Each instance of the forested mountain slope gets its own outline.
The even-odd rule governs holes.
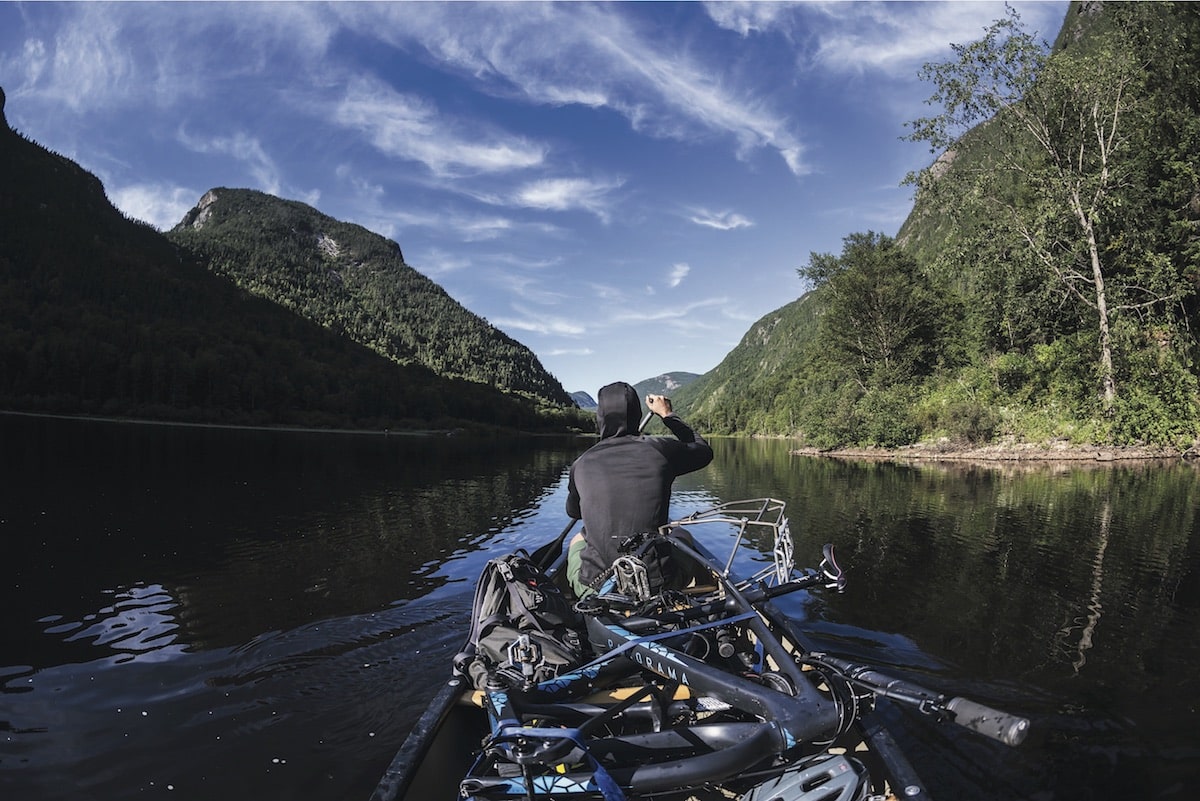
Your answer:
[[[397,244],[359,226],[335,220],[306,205],[250,190],[217,188],[209,191],[168,235],[173,242],[192,251],[208,268],[258,296],[274,301],[401,364],[419,363],[442,375],[470,380],[537,397],[550,405],[569,406],[574,402],[529,349],[455,302],[441,287],[406,264]]]
[[[794,405],[779,401],[790,396],[798,379],[805,374],[805,351],[802,343],[814,341],[818,320],[819,301],[813,293],[808,294],[758,320],[716,368],[681,387],[672,396],[675,407],[702,431],[727,434],[732,433],[752,434],[793,432],[797,430]]]
[[[700,377],[700,374],[682,371],[675,371],[666,373],[637,382],[634,387],[643,399],[649,394],[665,395],[673,398],[677,392]]]
[[[100,181],[81,167],[11,130],[3,114],[4,94],[0,95],[0,409],[107,415],[204,422],[374,427],[454,427],[480,425],[528,429],[565,428],[569,413],[539,414],[533,403],[477,383],[443,378],[421,365],[402,366],[263,299],[252,296],[193,261],[158,231],[125,218],[108,200]]]
[[[766,433],[793,436],[822,447],[907,444],[921,440],[978,443],[1004,439],[1124,444],[1154,443],[1189,448],[1200,439],[1200,328],[1200,3],[1073,3],[1053,47],[1034,40],[1011,9],[976,42],[959,45],[948,61],[926,66],[933,114],[908,123],[908,137],[931,148],[931,166],[909,178],[917,190],[914,208],[897,236],[847,230],[841,254],[812,254],[798,272],[813,289],[806,299],[813,324],[770,339],[771,358],[751,368],[773,321],[786,321],[794,303],[761,320],[720,366],[676,396],[700,426],[713,433]]]

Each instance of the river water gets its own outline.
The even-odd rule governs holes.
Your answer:
[[[557,536],[565,524],[566,469],[588,440],[450,438],[212,429],[0,416],[0,799],[364,800],[448,669],[464,633],[474,581],[486,558]],[[789,456],[786,441],[716,440],[714,464],[677,482],[672,511],[679,516],[722,501],[768,496],[787,501],[799,565],[815,565],[823,542],[834,542],[851,581],[844,595],[789,595],[788,608],[825,647],[921,683],[1029,717],[1035,734],[1014,750],[907,712],[888,710],[888,723],[937,799],[1193,798],[1200,772],[1200,471],[1186,463],[982,467],[854,462]]]

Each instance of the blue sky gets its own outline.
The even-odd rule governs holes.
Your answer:
[[[568,4],[512,3],[1,3],[0,74],[10,126],[99,176],[118,208],[165,231],[214,186],[247,187],[300,201],[397,241],[409,264],[439,283],[457,300],[532,349],[568,391],[589,391],[616,379],[635,382],[677,369],[701,374],[715,367],[760,317],[802,295],[797,272],[813,252],[840,252],[844,235],[869,230],[895,234],[912,204],[902,178],[933,159],[924,145],[902,141],[905,122],[930,113],[931,86],[917,79],[922,63],[950,58],[950,44],[971,42],[1005,12],[1003,2],[667,3]],[[1015,2],[1026,28],[1052,41],[1067,11],[1067,2]]]

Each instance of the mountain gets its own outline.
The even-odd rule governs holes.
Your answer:
[[[445,378],[420,365],[399,365],[278,305],[249,294],[212,272],[153,228],[126,218],[109,202],[100,181],[78,165],[11,130],[4,115],[4,93],[0,90],[0,349],[0,408],[27,411],[93,414],[197,422],[365,427],[446,427],[566,428],[568,411],[548,415],[534,403],[475,382]]]
[[[770,433],[795,430],[787,413],[778,403],[795,377],[803,372],[804,343],[813,341],[816,334],[821,304],[818,293],[810,293],[764,316],[754,323],[735,348],[712,370],[681,387],[672,397],[674,408],[700,430],[713,433]]]
[[[571,392],[571,397],[582,411],[595,410],[598,406],[596,400],[591,397],[589,393],[583,391]]]
[[[687,372],[671,372],[639,382],[633,386],[643,400],[650,394],[664,394],[671,396],[676,391],[699,378],[699,374]],[[597,401],[588,393],[583,391],[571,392],[571,396],[581,410],[593,410],[597,408]]]
[[[643,399],[649,394],[673,396],[676,391],[698,379],[701,375],[688,372],[671,372],[641,381],[634,385],[639,394]]]
[[[399,245],[360,226],[339,221],[301,203],[250,190],[218,188],[208,191],[167,237],[193,253],[213,271],[256,295],[271,300],[330,330],[343,335],[401,364],[421,364],[444,376],[465,379],[532,396],[552,406],[571,406],[571,398],[531,351],[453,300],[441,287],[405,263]]]
[[[1200,442],[1200,189],[1195,176],[1197,142],[1200,142],[1200,4],[1074,2],[1044,63],[1036,46],[1018,43],[993,59],[966,45],[955,59],[930,73],[950,84],[941,93],[951,107],[925,121],[913,121],[913,139],[937,144],[940,156],[916,181],[916,203],[894,240],[847,230],[842,254],[814,254],[807,275],[817,289],[760,319],[716,369],[678,391],[672,400],[689,420],[706,433],[792,435],[819,446],[894,446],[919,441],[979,444],[1003,437],[1034,442],[1057,438],[1083,444],[1170,444],[1182,449]],[[1001,89],[1019,85],[1026,97],[982,122],[973,103],[952,106],[958,92],[995,85],[981,72],[1037,51],[1039,58],[1021,62],[1020,80],[997,81]],[[978,47],[1003,46],[1005,36],[985,39]],[[916,367],[904,354],[933,355]],[[879,268],[916,262],[913,271]],[[908,304],[915,297],[937,298],[937,303]]]

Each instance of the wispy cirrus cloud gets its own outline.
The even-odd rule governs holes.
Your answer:
[[[591,299],[599,301],[609,301],[621,303],[627,299],[628,293],[624,290],[613,285],[588,282],[586,285]]]
[[[647,323],[665,324],[680,332],[715,330],[719,327],[710,314],[698,312],[714,307],[721,307],[728,303],[728,299],[722,296],[703,299],[680,305],[658,305],[650,309],[634,310],[622,310],[613,315],[612,322],[618,325],[629,325]]]
[[[180,144],[195,153],[227,155],[243,164],[257,184],[257,188],[270,194],[278,195],[282,194],[282,182],[280,178],[280,170],[275,161],[268,153],[258,137],[239,131],[227,136],[203,136],[192,134],[181,128],[176,137]],[[315,202],[316,198],[308,198],[305,202]]]
[[[45,100],[57,101],[76,112],[99,108],[126,105],[130,98],[141,91],[134,49],[125,45],[127,34],[118,21],[86,11],[44,37],[30,37],[24,42],[21,63],[11,64],[24,79],[18,86],[7,88],[17,94],[35,91]]]
[[[378,79],[360,76],[351,80],[344,95],[336,105],[333,115],[335,123],[364,135],[379,151],[391,156],[422,163],[432,172],[439,175],[451,175],[461,172],[487,173],[519,170],[541,165],[546,158],[547,148],[525,138],[494,130],[480,130],[478,121],[457,121],[441,113],[432,102],[421,96],[397,91]]]
[[[404,208],[395,208],[370,205],[368,209],[356,216],[356,221],[373,231],[394,238],[408,229],[418,228],[441,234],[452,234],[457,240],[465,242],[477,242],[494,240],[524,228],[528,228],[505,216],[467,213],[450,209],[443,209],[436,211],[411,211]]]
[[[751,0],[705,2],[704,7],[714,24],[745,37],[776,34],[805,45],[798,55],[801,62],[838,73],[874,73],[905,76],[902,80],[916,81],[915,68],[948,55],[947,43],[965,44],[982,37],[981,11],[993,20],[1005,17],[1007,5],[1013,5],[1031,30],[1041,31],[1043,36],[1051,39],[1062,22],[1062,3],[985,0],[970,2],[906,2],[900,14],[894,2],[846,2],[839,0],[796,3],[770,3]]]
[[[667,283],[669,287],[674,288],[680,285],[690,272],[691,268],[687,263],[677,263],[672,266],[668,276]]]
[[[108,191],[110,198],[115,205],[131,217],[149,223],[161,230],[167,230],[179,223],[184,216],[199,200],[200,194],[195,190],[178,186],[144,183],[113,188]]]
[[[688,218],[695,224],[720,230],[734,230],[740,228],[753,226],[753,222],[743,215],[732,211],[712,211],[705,209],[694,209],[689,212]]]
[[[704,7],[711,19],[719,26],[745,36],[770,30],[778,26],[780,18],[791,13],[787,3],[763,2],[756,0],[722,0],[718,2],[704,2]]]
[[[548,315],[540,310],[535,311],[518,306],[513,306],[518,315],[505,317],[490,321],[497,327],[507,330],[522,331],[544,335],[553,335],[575,337],[585,335],[588,329],[578,319]]]
[[[693,55],[682,45],[667,47],[659,31],[633,26],[620,5],[551,4],[458,4],[422,3],[391,6],[342,4],[337,7],[345,22],[358,31],[406,48],[416,45],[441,67],[454,67],[485,91],[504,97],[518,96],[529,102],[552,105],[578,104],[612,110],[624,116],[635,129],[654,137],[689,140],[699,135],[732,137],[742,156],[760,148],[776,150],[792,172],[800,176],[811,171],[804,159],[805,145],[791,128],[787,113],[774,111],[743,82],[731,82],[725,69],[708,64],[705,55]]]
[[[555,211],[583,210],[594,214],[606,223],[610,218],[610,193],[624,184],[621,180],[598,181],[581,178],[548,178],[529,182],[517,188],[510,197],[513,203],[528,208]]]
[[[898,14],[893,4],[886,2],[818,2],[792,6],[789,14],[763,18],[764,25],[799,36],[801,26],[816,31],[812,61],[824,68],[839,72],[886,72],[918,67],[925,62],[948,56],[947,43],[968,43],[982,37],[981,9],[992,8],[991,19],[1001,19],[1006,13],[1007,2],[928,2],[907,4],[904,14]],[[1061,5],[1043,2],[1014,2],[1034,30],[1061,25]],[[812,25],[811,15],[820,15],[820,20]]]
[[[9,92],[36,92],[41,98],[57,100],[75,111],[114,111],[143,104],[168,107],[212,91],[224,81],[319,62],[337,29],[318,4],[296,3],[264,4],[78,3],[59,6],[51,24],[25,39],[19,66],[23,79],[18,86],[5,87]],[[237,42],[238,58],[230,59],[225,48],[212,46],[214,41]]]
[[[471,260],[462,256],[449,253],[440,248],[433,247],[429,249],[413,262],[412,266],[427,276],[433,278],[439,278],[467,268],[472,264]]]

